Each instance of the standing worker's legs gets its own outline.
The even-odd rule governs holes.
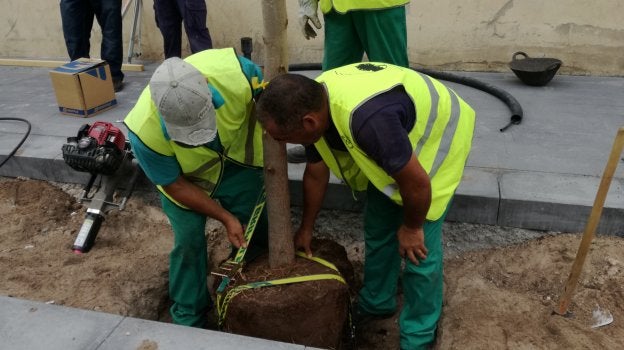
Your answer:
[[[401,7],[371,11],[353,11],[352,16],[357,32],[368,58],[370,61],[390,63],[398,66],[409,67],[409,62],[407,52],[407,38],[405,6]]]
[[[263,169],[256,169],[240,166],[230,162],[226,162],[222,180],[213,197],[219,200],[220,204],[227,210],[237,217],[241,224],[247,226],[259,195],[263,187]],[[256,257],[267,250],[268,246],[268,225],[265,207],[257,224],[247,251],[244,259],[248,261]]]
[[[176,57],[181,57],[181,32],[182,18],[178,8],[176,0],[154,0],[154,7],[156,23],[163,37],[164,49],[165,58]]]
[[[207,9],[205,0],[177,0],[179,10],[182,15],[185,29],[189,42],[192,54],[197,52],[212,48],[212,41],[206,23]]]
[[[196,327],[204,327],[206,322],[206,313],[210,308],[212,303],[207,290],[207,245],[205,235],[205,227],[206,217],[190,210],[182,209],[161,194],[161,199],[163,210],[168,217],[174,234],[174,247],[170,254],[169,289],[170,297],[173,301],[170,311],[174,323]]]
[[[396,297],[398,280],[400,272],[401,257],[398,252],[398,244],[396,233],[403,219],[402,208],[393,202],[370,184],[367,193],[367,201],[364,220],[365,242],[364,284],[359,293],[358,307],[360,312],[376,315],[385,315],[393,313],[397,306]]]
[[[110,66],[113,82],[122,81],[124,76],[122,72],[123,52],[122,26],[121,7],[121,0],[97,0],[92,2],[95,14],[102,31],[101,58],[108,62]]]
[[[401,335],[400,340],[401,349],[426,349],[434,340],[438,321],[442,312],[443,289],[443,252],[441,239],[442,235],[442,226],[450,203],[441,218],[435,221],[426,221],[424,226],[425,244],[428,250],[427,259],[419,261],[419,265],[414,265],[407,258],[405,268],[403,272],[403,289],[404,301],[399,323]]]
[[[324,51],[322,66],[323,71],[325,71],[352,63],[361,62],[364,52],[364,48],[362,45],[352,18],[352,11],[345,14],[339,14],[333,10],[324,15],[325,28]]]
[[[60,5],[60,9],[62,21],[62,25],[67,51],[71,61],[83,57],[90,58],[90,37],[93,21],[94,13],[89,0],[61,0]]]

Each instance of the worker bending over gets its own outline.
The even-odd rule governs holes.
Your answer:
[[[307,162],[303,178],[304,204],[302,222],[295,235],[295,245],[309,254],[314,224],[326,191],[330,171],[354,191],[367,191],[367,200],[364,215],[365,258],[363,287],[360,291],[355,315],[356,325],[370,319],[394,316],[397,309],[397,287],[403,258],[405,262],[402,278],[403,306],[399,318],[401,349],[424,349],[434,341],[438,321],[441,315],[443,291],[443,256],[441,240],[442,224],[462,175],[470,151],[476,113],[456,93],[438,81],[410,69],[383,63],[369,62],[352,64],[325,72],[315,80],[296,74],[281,75],[270,81],[257,105],[257,118],[276,141],[306,144]]]
[[[163,209],[171,224],[174,235],[174,245],[170,255],[169,291],[173,304],[170,310],[174,323],[205,328],[208,314],[213,305],[207,289],[207,269],[208,263],[205,224],[208,217],[220,221],[226,229],[229,241],[236,247],[244,246],[243,225],[247,224],[263,185],[262,129],[253,116],[254,100],[261,90],[263,77],[259,67],[245,58],[237,56],[232,48],[201,51],[184,59],[168,58],[156,69],[149,83],[124,121],[129,130],[129,138],[134,153],[142,169],[159,190]],[[262,214],[246,257],[251,259],[267,247],[267,232],[266,213]]]

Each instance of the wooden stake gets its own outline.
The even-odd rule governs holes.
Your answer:
[[[574,291],[583,267],[584,263],[601,216],[602,211],[609,187],[624,147],[624,127],[621,127],[617,132],[611,152],[606,165],[585,230],[574,262],[568,279],[565,286],[563,294],[560,299],[558,307],[554,312],[560,315],[566,315]]]

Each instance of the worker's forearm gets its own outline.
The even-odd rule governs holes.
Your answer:
[[[393,177],[397,182],[403,203],[404,215],[404,225],[411,229],[421,228],[424,224],[431,202],[431,185],[429,177],[416,158],[414,154],[406,166]]]
[[[429,209],[431,200],[431,190],[430,185],[427,181],[427,184],[423,184],[423,187],[410,189],[406,189],[405,192],[401,191],[401,196],[403,201],[404,217],[403,222],[406,227],[413,229],[422,228],[426,219],[426,215]]]
[[[312,230],[317,216],[321,208],[325,193],[328,185],[329,177],[329,170],[324,165],[318,164],[308,164],[305,169],[303,178],[304,198],[304,211],[303,211],[301,227],[305,229]]]
[[[229,222],[236,218],[229,212],[220,206],[216,201],[211,198],[199,187],[180,176],[174,183],[163,187],[163,188],[170,196],[181,204],[191,209],[192,210],[222,222],[226,227],[228,222]]]

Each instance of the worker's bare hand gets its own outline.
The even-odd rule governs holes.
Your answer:
[[[420,260],[426,259],[428,251],[424,243],[424,232],[422,228],[413,229],[409,228],[402,224],[397,233],[397,236],[399,244],[399,253],[403,258],[407,258],[416,265],[418,265]]]
[[[244,237],[244,229],[240,222],[233,216],[231,219],[224,223],[227,233],[228,239],[236,248],[240,248],[242,246],[246,247],[246,243]]]
[[[312,230],[305,229],[300,227],[295,234],[294,239],[294,244],[296,249],[303,249],[305,253],[308,257],[312,257],[311,242],[313,234]]]

